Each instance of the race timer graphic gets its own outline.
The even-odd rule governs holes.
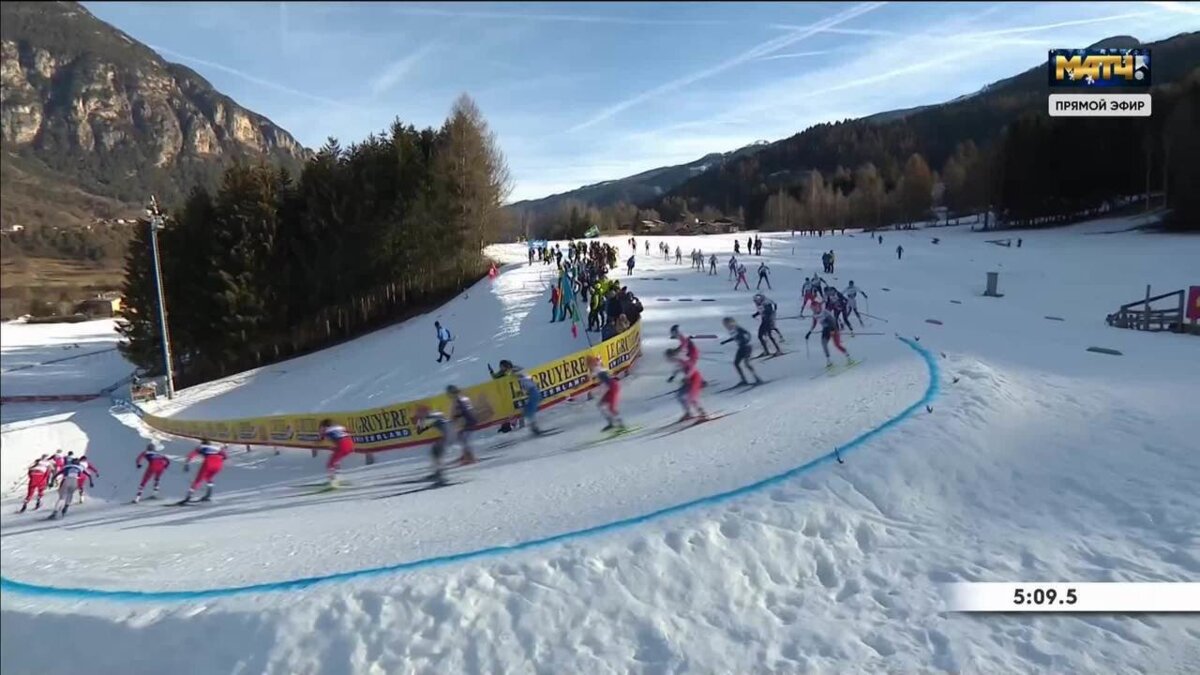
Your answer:
[[[1200,612],[1200,583],[1154,582],[1150,583],[1134,582],[1070,583],[1049,582],[982,583],[965,582],[945,584],[941,588],[949,609],[955,612],[995,612],[1118,613]]]

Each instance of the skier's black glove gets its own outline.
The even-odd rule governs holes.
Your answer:
[[[143,466],[139,463],[140,464],[136,464],[136,468],[139,469],[143,468],[141,467]]]
[[[806,340],[809,339],[810,335],[811,335],[811,331],[810,330],[807,334],[806,332],[805,338]]]
[[[190,466],[189,464],[185,464],[184,463],[183,468],[184,473],[189,473],[190,471]]]
[[[675,379],[675,375],[673,375],[669,377],[667,381],[670,383],[672,383]]]
[[[495,374],[495,372],[489,362],[488,367],[489,373],[494,376]]]

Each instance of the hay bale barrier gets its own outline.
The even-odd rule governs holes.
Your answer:
[[[1059,321],[1065,321],[1065,319],[1061,317],[1047,315],[1047,316],[1043,317],[1048,320]]]
[[[939,325],[943,325],[943,322],[939,320],[935,319],[926,319],[925,322],[930,324]]]
[[[1091,352],[1102,354],[1110,355],[1114,355],[1118,356],[1123,355],[1120,351],[1113,349],[1092,346],[1088,347],[1086,351]]]

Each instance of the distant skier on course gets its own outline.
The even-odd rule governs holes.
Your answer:
[[[671,337],[680,340],[681,346],[668,349],[666,353],[668,358],[676,364],[676,369],[667,380],[672,383],[681,372],[684,377],[676,396],[683,407],[684,415],[677,421],[682,422],[692,418],[693,409],[703,421],[708,416],[699,402],[699,392],[703,385],[703,377],[698,368],[699,351],[692,339],[681,331],[678,325],[673,325],[670,331]]]
[[[80,481],[85,480],[94,483],[91,476],[80,464],[78,459],[73,458],[64,465],[63,469],[57,472],[54,478],[58,483],[59,496],[50,518],[55,519],[65,516],[72,502]]]
[[[144,461],[147,465],[135,496],[132,501],[136,503],[140,502],[145,487],[150,480],[155,480],[150,498],[156,500],[162,475],[170,464],[170,459],[164,454],[158,451],[153,443],[149,443],[143,452],[139,454],[135,462],[136,468],[141,468]]]
[[[605,388],[599,402],[599,407],[607,422],[602,431],[615,430],[619,432],[625,431],[626,427],[620,416],[619,410],[620,382],[606,369],[602,366],[599,358],[591,354],[587,359],[587,364],[592,377],[599,381],[600,386]]]
[[[84,473],[89,475],[88,482],[94,486],[94,482],[90,478],[98,478],[99,474],[98,470],[90,461],[86,456],[81,456],[78,461]],[[78,484],[77,489],[79,497],[78,503],[82,504],[84,501],[84,477],[80,476],[77,480]]]
[[[416,429],[418,434],[423,433],[430,429],[435,429],[439,435],[431,447],[431,452],[433,471],[429,479],[436,485],[447,485],[442,466],[442,460],[447,446],[454,441],[454,424],[443,412],[431,410],[427,405],[422,404],[417,407],[415,414]]]
[[[442,326],[439,321],[435,321],[435,326],[438,343],[438,350],[439,356],[436,362],[441,363],[445,360],[447,362],[451,361],[452,354],[446,352],[445,348],[453,339],[453,337],[448,329]]]
[[[31,499],[36,495],[36,502],[34,510],[40,509],[42,499],[52,476],[58,470],[54,461],[49,455],[44,454],[27,468],[27,492],[19,513],[25,512]]]
[[[227,452],[224,446],[216,444],[207,439],[203,439],[200,445],[191,451],[185,460],[183,468],[185,473],[190,471],[190,463],[197,457],[201,457],[201,465],[184,498],[179,504],[187,504],[192,502],[192,496],[197,487],[203,482],[207,487],[204,495],[199,501],[204,502],[211,501],[215,476],[223,469],[223,463],[227,457]]]
[[[470,445],[470,436],[474,427],[479,421],[473,403],[456,385],[448,385],[447,394],[451,402],[451,421],[460,425],[455,429],[461,448],[461,454],[457,462],[461,465],[467,465],[476,463],[477,459]]]
[[[835,346],[846,358],[846,365],[853,365],[855,361],[841,343],[840,332],[838,326],[838,320],[830,307],[826,305],[818,318],[822,328],[821,338],[823,351],[826,357],[826,368],[832,368],[833,364],[830,358],[829,344],[831,337]]]
[[[782,356],[782,351],[775,339],[773,333],[779,333],[775,325],[776,309],[775,303],[761,294],[755,294],[754,303],[758,309],[752,318],[762,317],[758,330],[758,337],[763,347],[763,353],[758,356],[762,358],[770,355],[770,350],[767,345],[766,339],[770,339],[776,350],[775,356]]]
[[[355,445],[351,433],[342,425],[333,423],[332,419],[323,419],[319,426],[319,441],[330,440],[335,444],[326,468],[329,479],[330,487],[337,487],[337,475],[341,461],[355,451]]]
[[[734,360],[734,365],[739,375],[741,385],[750,384],[747,380],[741,366],[745,365],[755,379],[755,384],[761,384],[762,380],[750,363],[750,357],[752,353],[751,336],[749,332],[737,324],[733,317],[726,317],[723,321],[723,325],[730,334],[729,338],[720,343],[725,344],[734,340],[737,344],[737,349]]]

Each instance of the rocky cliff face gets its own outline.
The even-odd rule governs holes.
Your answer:
[[[169,200],[183,196],[194,184],[214,181],[224,166],[237,159],[264,159],[295,170],[311,154],[288,133],[261,115],[241,107],[188,68],[166,62],[153,51],[91,15],[85,8],[73,2],[6,2],[0,6],[0,126],[5,162],[48,181],[60,180],[98,196],[139,203],[152,191]]]

